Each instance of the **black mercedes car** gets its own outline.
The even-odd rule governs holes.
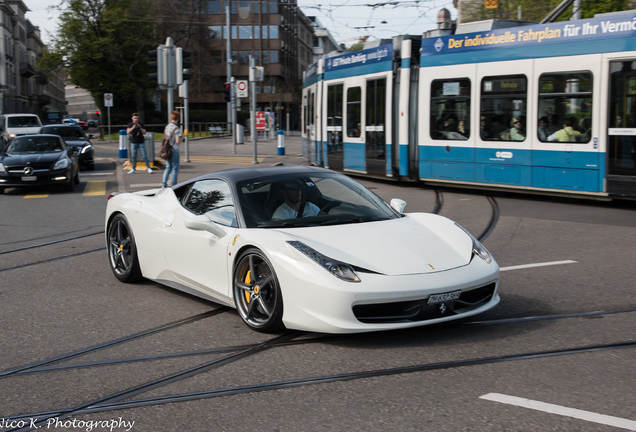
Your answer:
[[[62,138],[58,135],[45,135],[40,134],[19,136],[13,139],[7,148],[3,150],[0,156],[0,193],[4,192],[4,189],[12,187],[28,187],[50,185],[61,185],[64,190],[72,191],[75,185],[79,183],[79,166],[76,148],[67,146]]]
[[[54,124],[43,126],[40,131],[40,134],[53,134],[61,136],[67,145],[77,148],[78,152],[79,163],[81,168],[90,170],[94,169],[94,148],[90,140],[94,138],[94,134],[87,135],[82,127],[78,124]]]

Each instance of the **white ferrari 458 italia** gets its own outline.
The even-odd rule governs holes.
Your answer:
[[[198,177],[172,187],[110,196],[106,212],[106,238],[110,267],[119,281],[132,282],[144,278],[235,308],[247,326],[256,331],[271,332],[285,328],[330,333],[353,333],[414,327],[463,318],[489,310],[499,302],[498,287],[499,267],[490,254],[477,239],[452,220],[429,213],[403,213],[405,202],[397,199],[388,204],[348,176],[317,167],[281,166],[225,170]]]

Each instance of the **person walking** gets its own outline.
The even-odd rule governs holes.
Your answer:
[[[179,170],[180,156],[180,147],[179,145],[182,141],[181,129],[178,124],[180,119],[180,113],[176,110],[171,112],[171,122],[164,128],[164,136],[168,137],[172,136],[170,139],[170,144],[172,147],[172,155],[166,162],[166,167],[162,181],[162,187],[167,187],[167,182],[171,172],[172,174],[172,186],[176,185]]]
[[[142,123],[140,123],[138,113],[132,113],[132,122],[129,124],[126,132],[131,136],[131,160],[132,168],[129,172],[130,175],[136,172],[137,155],[139,150],[141,150],[141,154],[147,168],[147,173],[152,173],[152,170],[150,166],[145,147],[145,140],[144,136],[147,132]]]

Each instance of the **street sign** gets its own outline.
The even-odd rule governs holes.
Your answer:
[[[246,80],[238,80],[237,79],[236,84],[237,97],[242,98],[247,98],[248,96],[248,81]]]
[[[113,94],[111,93],[105,93],[104,96],[104,106],[107,107],[112,107],[113,105]]]
[[[263,111],[259,111],[257,112],[256,113],[256,130],[259,131],[265,131],[266,129],[266,125],[265,112]]]

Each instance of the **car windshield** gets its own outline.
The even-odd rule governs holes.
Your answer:
[[[55,153],[65,151],[63,146],[58,137],[43,137],[32,136],[28,137],[18,137],[13,140],[7,149],[7,152],[11,154],[51,153]]]
[[[311,175],[279,176],[242,182],[238,184],[239,201],[246,224],[248,228],[267,228],[321,226],[338,224],[359,223],[397,218],[400,216],[384,201],[360,184],[344,175],[333,173],[321,173]]]
[[[38,118],[34,116],[11,116],[13,117],[8,117],[7,122],[8,127],[14,128],[17,127],[36,127],[41,126]]]
[[[85,139],[86,137],[80,127],[51,126],[44,126],[40,131],[41,134],[52,134],[61,136],[65,138],[76,138]]]

